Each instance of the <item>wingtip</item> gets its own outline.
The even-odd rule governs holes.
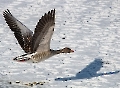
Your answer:
[[[53,11],[55,12],[56,9],[54,7]]]
[[[3,15],[7,15],[5,14],[10,13],[11,14],[9,9],[7,9],[3,11]]]
[[[10,10],[8,9],[7,10],[10,14]]]
[[[6,12],[6,11],[5,9],[3,12],[3,16]]]
[[[55,8],[50,11],[54,13],[55,13]]]
[[[54,9],[54,14],[55,12],[55,7]]]

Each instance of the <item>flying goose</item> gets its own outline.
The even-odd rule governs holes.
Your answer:
[[[6,22],[11,30],[14,32],[14,35],[18,41],[18,42],[23,50],[24,50],[26,54],[24,54],[13,59],[14,60],[22,62],[28,61],[32,61],[33,63],[37,63],[47,59],[52,56],[57,54],[64,53],[69,53],[74,52],[74,51],[67,47],[63,48],[64,49],[56,50],[50,49],[50,44],[51,38],[53,34],[55,23],[55,9],[50,11],[49,12],[44,14],[38,22],[35,29],[34,33],[30,30],[23,24],[13,16],[9,10],[8,9],[4,11],[3,14],[4,17]]]

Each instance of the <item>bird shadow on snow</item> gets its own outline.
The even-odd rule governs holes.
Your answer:
[[[75,76],[61,78],[57,78],[54,80],[59,81],[66,81],[71,80],[84,79],[89,79],[95,77],[106,75],[116,74],[120,72],[120,70],[115,71],[113,72],[114,71],[110,72],[102,73],[97,73],[97,71],[99,71],[103,66],[104,62],[100,59],[95,59],[95,60],[85,67],[84,69],[77,73],[76,74]]]

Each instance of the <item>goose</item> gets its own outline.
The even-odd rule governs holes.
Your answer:
[[[12,59],[19,62],[23,62],[28,61],[33,63],[37,63],[45,60],[51,57],[52,56],[62,53],[71,53],[75,51],[71,49],[67,47],[66,47],[62,49],[56,50],[50,49],[50,43],[52,35],[53,35],[55,23],[55,9],[51,10],[47,13],[44,14],[38,22],[35,28],[34,33],[29,29],[21,22],[14,17],[9,10],[8,8],[7,10],[3,11],[3,16],[6,22],[11,30],[14,34],[14,35],[22,49],[24,50],[25,54],[18,56]]]

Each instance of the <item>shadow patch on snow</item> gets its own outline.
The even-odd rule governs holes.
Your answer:
[[[103,73],[97,73],[103,66],[104,61],[103,63],[102,59],[96,59],[88,65],[82,70],[80,72],[76,73],[76,76],[69,77],[59,78],[54,79],[57,81],[66,81],[71,80],[84,79],[89,79],[95,77],[102,76],[103,75],[107,75],[116,74],[120,72],[120,71],[109,72]]]

